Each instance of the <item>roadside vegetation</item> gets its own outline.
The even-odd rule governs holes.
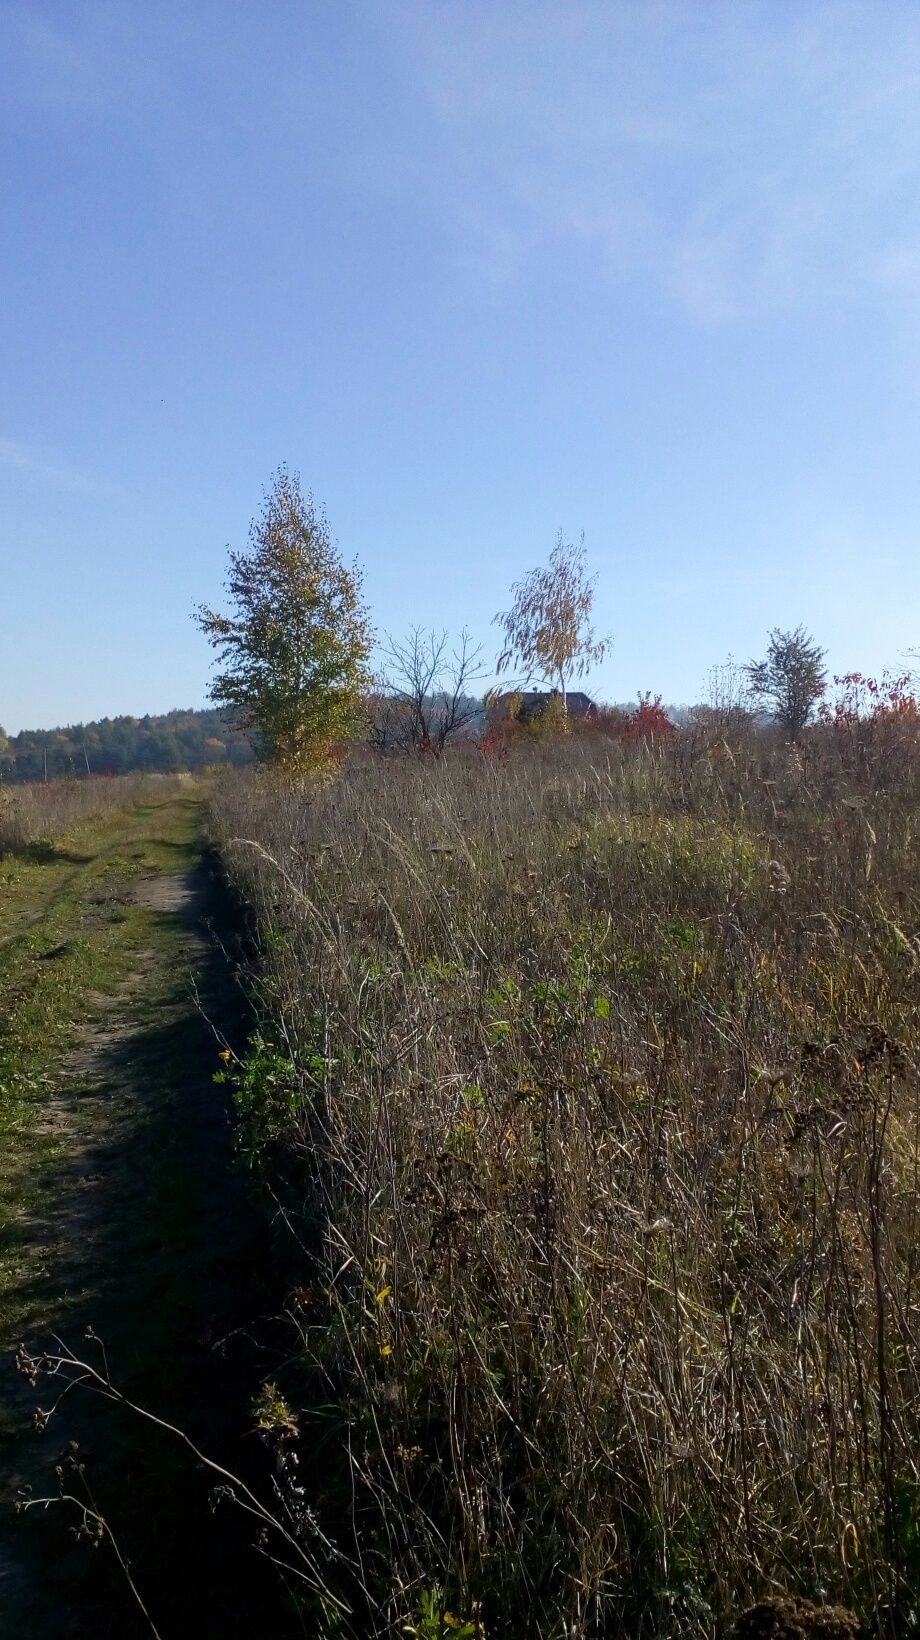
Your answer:
[[[308,1428],[317,1402],[330,1407],[325,1486],[314,1477],[310,1500],[351,1570],[329,1569],[363,1606],[353,1633],[710,1636],[748,1603],[780,1590],[849,1601],[879,1634],[910,1632],[920,1571],[916,1453],[920,1447],[918,1300],[918,801],[920,754],[914,719],[817,730],[800,752],[750,729],[732,740],[696,729],[659,743],[612,736],[520,736],[508,752],[462,750],[440,759],[354,760],[338,784],[284,796],[253,778],[224,784],[213,806],[221,850],[258,924],[264,1029],[237,1073],[247,1150],[284,1193],[285,1212],[315,1251],[305,1262],[299,1357],[283,1386],[294,1430]]]
[[[484,733],[471,742],[453,709],[469,648],[464,634],[442,678],[447,637],[397,648],[436,663],[400,672],[438,685],[382,691],[420,730],[402,737],[350,732],[379,754],[333,745],[316,701],[270,773],[226,782],[212,806],[218,846],[257,931],[260,1029],[225,1073],[236,1086],[242,1151],[263,1176],[302,1257],[303,1285],[292,1315],[300,1343],[272,1392],[288,1516],[302,1515],[328,1579],[312,1617],[329,1634],[585,1637],[747,1635],[901,1635],[916,1626],[920,1560],[916,1290],[920,1113],[917,1095],[918,860],[913,817],[920,774],[920,716],[909,678],[838,677],[830,705],[823,652],[805,628],[771,631],[765,658],[714,669],[708,701],[678,727],[649,692],[632,711],[598,709],[568,688],[610,647],[592,626],[594,589],[583,551],[560,536],[548,562],[514,585],[496,670],[520,674],[488,699]],[[302,557],[268,646],[264,619],[235,625],[234,678],[217,677],[215,699],[238,698],[268,745],[294,657],[339,652],[334,603],[302,592],[329,561],[316,551],[314,514],[282,472],[276,491],[285,525],[273,543],[270,501],[246,563]],[[305,1491],[297,1461],[319,1427],[326,1463]]]
[[[164,799],[182,788],[183,776],[136,775],[122,778],[77,778],[0,786],[0,862],[5,856],[22,855],[30,851],[36,856],[53,853],[54,847],[83,824],[105,815],[118,814],[146,797]]]

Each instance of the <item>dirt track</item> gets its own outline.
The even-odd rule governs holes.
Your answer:
[[[19,918],[6,968],[12,1025],[51,969],[99,942],[101,977],[82,987],[54,978],[71,1012],[64,1049],[13,1132],[5,1199],[12,1203],[0,1300],[7,1363],[0,1377],[0,1637],[47,1640],[66,1634],[92,1640],[150,1634],[109,1547],[92,1550],[72,1538],[79,1513],[67,1505],[14,1514],[16,1498],[56,1495],[55,1462],[76,1441],[92,1497],[126,1556],[162,1640],[189,1634],[234,1636],[283,1633],[269,1615],[275,1597],[232,1509],[211,1514],[209,1478],[162,1435],[86,1391],[73,1392],[45,1430],[33,1429],[34,1407],[50,1405],[51,1384],[27,1385],[10,1365],[8,1316],[31,1348],[46,1348],[54,1332],[98,1366],[102,1346],[84,1337],[88,1327],[103,1341],[109,1372],[125,1393],[186,1429],[200,1445],[237,1469],[262,1462],[247,1429],[248,1402],[267,1366],[247,1326],[265,1304],[263,1228],[233,1159],[228,1109],[213,1079],[222,1030],[234,1031],[235,992],[222,955],[209,933],[215,890],[196,843],[199,811],[186,799],[131,822],[121,848],[108,849],[103,887],[91,867],[46,928],[41,910]],[[67,1484],[79,1491],[84,1483],[65,1466]],[[93,965],[83,960],[78,975],[93,978]],[[30,1140],[15,1156],[16,1131]]]

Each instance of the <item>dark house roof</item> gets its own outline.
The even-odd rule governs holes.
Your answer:
[[[511,700],[520,700],[520,705],[515,714],[518,721],[525,723],[542,715],[551,702],[561,698],[559,690],[545,691],[511,691],[498,697],[494,704],[499,710],[507,712]],[[597,709],[594,702],[582,691],[568,691],[566,695],[567,714],[574,718],[583,718],[593,715]]]

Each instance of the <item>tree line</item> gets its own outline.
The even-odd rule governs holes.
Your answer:
[[[164,714],[139,717],[125,715],[49,730],[26,730],[8,737],[0,727],[0,778],[11,781],[42,781],[46,779],[144,772],[171,773],[220,764],[250,763],[255,755],[249,738],[234,726],[225,712],[214,707],[201,710],[174,710]]]
[[[201,606],[195,618],[219,657],[211,698],[257,741],[264,756],[297,778],[330,766],[343,743],[363,737],[383,751],[402,748],[438,755],[449,741],[483,720],[472,685],[484,675],[483,650],[464,630],[453,643],[447,633],[415,627],[406,638],[385,638],[378,672],[370,665],[374,638],[359,565],[343,563],[330,534],[327,518],[293,473],[281,467],[251,526],[249,548],[229,553],[228,613]],[[587,573],[584,540],[567,542],[561,530],[549,558],[513,585],[510,607],[494,617],[503,637],[494,669],[509,685],[486,696],[487,715],[514,718],[521,710],[522,691],[537,682],[545,691],[544,715],[565,729],[570,685],[606,656],[611,638],[596,633],[592,621],[596,578]],[[730,690],[732,713],[773,721],[791,742],[800,739],[828,687],[824,652],[804,628],[771,631],[765,656],[741,666],[717,667],[716,716]],[[636,709],[643,722],[667,723],[660,701],[644,697]]]
[[[251,524],[248,548],[230,551],[225,610],[200,605],[194,618],[217,653],[211,709],[112,719],[7,737],[0,728],[0,778],[23,780],[143,771],[170,772],[261,758],[300,778],[331,768],[347,743],[361,739],[382,752],[402,750],[439,755],[451,740],[523,718],[523,692],[538,685],[545,695],[539,711],[544,729],[566,728],[571,685],[604,659],[612,642],[592,626],[596,576],[588,575],[584,541],[567,542],[561,530],[548,559],[512,585],[510,606],[494,618],[502,637],[493,670],[505,683],[484,698],[475,689],[487,671],[483,648],[464,630],[457,636],[416,626],[404,637],[386,636],[378,646],[379,664],[371,665],[375,639],[359,565],[343,563],[325,515],[292,471],[281,467]],[[708,705],[693,711],[717,724],[770,720],[795,743],[822,706],[828,686],[824,651],[801,625],[790,631],[772,630],[762,659],[713,668]],[[840,679],[836,715],[842,712],[915,709],[909,676],[875,684],[855,673]],[[631,714],[630,725],[655,735],[672,727],[660,700],[645,695]],[[605,714],[611,726],[625,714],[615,708]]]

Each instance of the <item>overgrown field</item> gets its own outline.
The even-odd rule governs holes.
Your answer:
[[[143,799],[166,800],[192,777],[151,774],[127,776],[61,780],[15,785],[0,785],[0,858],[7,854],[39,849],[58,841],[76,826],[106,814],[114,814]]]
[[[302,1241],[303,1284],[292,1302],[300,1353],[278,1378],[277,1427],[285,1477],[298,1474],[290,1455],[323,1444],[286,1496],[308,1525],[329,1588],[352,1615],[320,1601],[315,1619],[328,1634],[539,1636],[716,1636],[729,1615],[777,1589],[850,1602],[875,1634],[911,1633],[920,1581],[920,1268],[918,1262],[920,859],[918,764],[842,751],[827,737],[800,756],[763,738],[735,748],[680,740],[662,750],[562,741],[492,761],[472,749],[433,763],[358,760],[327,789],[295,796],[249,778],[227,783],[215,801],[215,822],[230,871],[257,919],[264,1026],[235,1074],[246,1149],[270,1179],[288,1224]]]

